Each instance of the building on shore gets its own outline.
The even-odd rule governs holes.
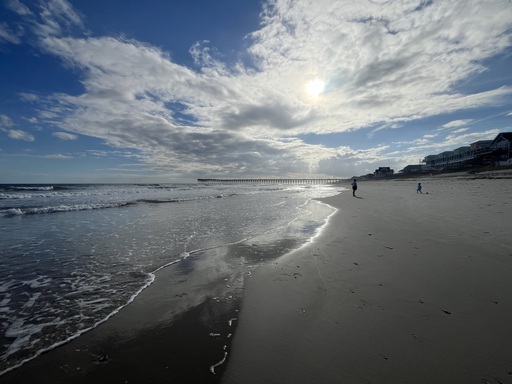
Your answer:
[[[394,174],[394,170],[389,167],[379,167],[379,168],[375,170],[374,175],[376,177],[383,177],[390,176]]]
[[[501,133],[497,135],[497,137],[493,140],[491,145],[493,157],[493,161],[500,163],[512,164],[512,154],[511,149],[512,145],[512,132],[504,132],[506,133]]]
[[[433,169],[423,164],[416,164],[412,165],[408,165],[401,170],[400,169],[399,173],[404,174],[411,174],[418,173],[429,172],[433,171]]]
[[[474,157],[471,152],[470,146],[463,146],[451,151],[446,151],[436,155],[430,155],[425,157],[424,161],[425,165],[433,169],[437,170],[441,170],[447,168],[458,168],[464,165],[469,161],[473,159]]]
[[[431,170],[436,170],[438,171],[450,169],[455,169],[467,166],[496,165],[512,164],[511,152],[512,132],[499,133],[494,140],[482,140],[472,143],[468,146],[463,146],[451,151],[447,151],[434,155],[429,155],[424,158],[422,162],[426,168],[422,171]]]

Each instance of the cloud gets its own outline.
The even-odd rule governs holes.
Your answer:
[[[25,117],[24,119],[29,122],[33,124],[37,124],[38,122],[37,118],[33,117],[27,118]]]
[[[6,9],[7,8],[16,13],[23,16],[30,15],[32,14],[29,8],[23,4],[18,0],[9,0],[5,2]]]
[[[84,27],[81,15],[75,11],[70,3],[66,0],[50,0],[43,2],[41,2],[38,23],[37,21],[35,31],[42,39],[51,36],[60,36],[64,33],[73,31],[76,28],[81,31],[85,28]]]
[[[472,143],[481,140],[492,140],[500,133],[500,129],[492,129],[481,132],[475,132],[460,134],[452,132],[446,136],[445,136],[443,140],[439,142],[419,140],[413,142],[402,152],[427,155],[439,153],[443,151],[452,150],[462,146],[468,146]]]
[[[55,159],[69,159],[73,158],[72,156],[59,154],[51,154],[53,155],[48,155],[44,156],[44,158]]]
[[[106,157],[110,155],[111,154],[109,151],[95,150],[88,150],[86,151],[87,155],[89,155],[95,157]]]
[[[79,137],[75,134],[73,134],[65,132],[53,132],[52,135],[62,140],[77,140],[78,138]]]
[[[13,125],[13,123],[11,119],[6,115],[0,115],[0,127],[9,127]]]
[[[461,120],[458,120],[452,121],[443,125],[442,125],[440,129],[450,129],[459,127],[467,125],[471,123],[473,121],[470,119],[465,119]]]
[[[21,130],[7,130],[7,135],[12,139],[21,140],[31,142],[35,141],[35,139],[33,135],[29,133],[25,132]]]
[[[17,140],[22,140],[31,142],[35,140],[34,136],[31,134],[21,130],[10,129],[14,124],[12,120],[6,115],[0,115],[0,130],[5,132],[9,138]]]
[[[459,135],[455,133],[451,133],[445,137],[445,144],[450,144],[454,150],[458,146],[467,146],[472,143],[481,140],[491,140],[495,138],[501,131],[497,129],[493,129],[482,132],[466,133],[468,134]]]
[[[25,101],[30,102],[38,101],[40,99],[36,94],[32,93],[23,92],[19,94],[21,100]]]
[[[464,132],[469,130],[469,128],[460,128],[458,129],[457,129],[453,131],[452,130],[452,134],[456,134]]]
[[[0,23],[0,44],[6,42],[14,44],[20,44],[21,42],[21,35],[23,34],[23,30],[21,28],[17,31],[15,32],[10,28],[8,24],[4,23]]]
[[[341,133],[374,127],[401,127],[405,123],[428,117],[498,104],[512,94],[512,88],[500,87],[480,92],[457,89],[459,83],[485,71],[484,61],[511,47],[509,32],[512,26],[509,1],[501,0],[486,3],[476,0],[445,2],[376,2],[319,0],[313,3],[306,1],[270,1],[263,4],[260,28],[246,37],[250,67],[241,62],[223,62],[215,48],[205,41],[194,44],[189,51],[197,66],[195,70],[175,62],[167,52],[146,43],[112,36],[88,37],[82,17],[64,0],[44,2],[35,30],[40,48],[80,72],[84,91],[82,95],[54,94],[44,100],[32,99],[44,105],[38,118],[64,130],[101,139],[114,148],[126,148],[138,153],[139,159],[159,170],[172,170],[184,174],[205,173],[254,176],[277,173],[281,175],[308,174],[312,172],[337,173],[343,161],[349,160],[355,164],[372,164],[380,159],[388,160],[384,148],[368,152],[356,152],[345,146],[332,149],[298,140],[300,135]],[[312,97],[305,86],[318,77],[326,83],[325,89],[319,97]],[[443,125],[447,130],[469,124],[470,120],[459,120]]]

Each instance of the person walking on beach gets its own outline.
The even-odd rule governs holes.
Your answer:
[[[356,196],[355,193],[357,189],[357,184],[356,179],[354,179],[351,185],[352,185],[353,194],[354,198]]]
[[[417,193],[422,193],[422,187],[421,183],[418,183],[417,188]]]

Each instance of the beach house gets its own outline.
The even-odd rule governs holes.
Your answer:
[[[512,132],[499,133],[494,140],[482,140],[472,143],[468,146],[463,146],[451,151],[447,151],[434,155],[429,155],[424,158],[422,162],[425,166],[431,169],[440,171],[441,170],[460,168],[466,166],[497,164],[512,164],[511,153]]]
[[[389,167],[378,167],[380,168],[376,169],[374,173],[375,177],[382,177],[389,176],[394,174],[394,170]]]
[[[512,136],[512,132],[505,132],[497,135],[497,137],[492,141],[491,145],[492,159],[493,163],[497,163],[498,165],[507,164],[512,164],[512,155],[511,148]]]
[[[405,166],[402,170],[399,171],[399,173],[404,174],[412,174],[417,173],[430,172],[434,170],[434,169],[424,164],[412,164],[414,165],[409,165]]]
[[[419,173],[423,172],[423,168],[422,170],[423,165],[421,164],[416,164],[412,165],[408,165],[406,166],[401,170],[398,172],[400,173],[406,174],[415,173]]]

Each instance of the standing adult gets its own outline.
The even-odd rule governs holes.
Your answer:
[[[355,193],[357,189],[357,183],[356,179],[354,179],[351,185],[352,185],[353,194],[354,198],[356,196]]]

